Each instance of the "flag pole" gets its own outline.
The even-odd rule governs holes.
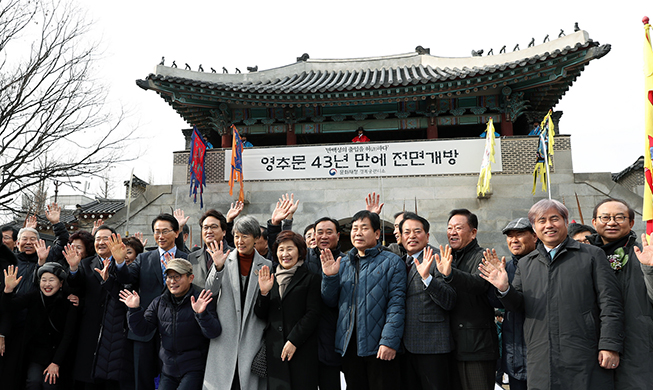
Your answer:
[[[548,147],[548,143],[545,143],[543,136],[544,131],[540,134],[540,138],[542,138],[542,141],[546,147],[544,155],[545,159],[546,173],[546,179],[548,196],[549,200],[551,200],[551,196],[550,175],[549,164]]]

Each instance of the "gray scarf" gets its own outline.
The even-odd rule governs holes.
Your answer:
[[[278,265],[276,271],[275,275],[277,283],[279,286],[279,294],[282,299],[286,289],[290,283],[293,277],[297,270],[304,262],[304,260],[299,260],[296,264],[289,269],[285,269],[280,265]]]

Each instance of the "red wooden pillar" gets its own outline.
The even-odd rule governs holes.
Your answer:
[[[221,138],[222,142],[222,148],[227,148],[227,149],[232,147],[231,143],[232,141],[232,136],[229,132],[228,134],[223,134]]]
[[[430,117],[429,120],[429,124],[427,128],[427,139],[437,139],[438,137],[438,130],[437,123],[435,117]]]
[[[293,123],[289,123],[288,125],[287,123],[286,138],[286,144],[289,145],[296,145],[296,135],[294,129],[294,125]]]
[[[501,136],[513,136],[513,123],[508,119],[508,115],[504,113],[503,112],[501,119],[502,119],[501,124]]]

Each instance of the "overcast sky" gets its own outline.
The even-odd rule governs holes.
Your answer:
[[[153,91],[144,91],[136,86],[135,80],[146,78],[165,55],[167,65],[174,60],[181,68],[187,62],[195,71],[201,63],[205,70],[226,68],[231,71],[257,65],[262,70],[294,63],[296,58],[306,52],[313,58],[346,58],[389,55],[413,52],[417,44],[430,49],[432,55],[443,57],[468,57],[472,49],[498,52],[504,44],[510,52],[517,43],[524,49],[533,37],[540,44],[548,33],[553,40],[561,30],[571,34],[575,21],[595,41],[612,46],[612,50],[603,58],[590,63],[554,110],[564,112],[559,127],[562,134],[572,134],[574,172],[618,172],[630,165],[643,153],[644,98],[642,69],[643,15],[653,16],[653,4],[649,1],[624,1],[603,6],[596,3],[565,1],[538,2],[542,9],[535,8],[535,2],[511,1],[399,1],[351,1],[335,0],[318,2],[296,1],[133,1],[115,0],[110,2],[80,1],[80,7],[88,11],[88,17],[94,21],[92,35],[101,39],[104,51],[97,64],[99,78],[110,90],[110,106],[122,106],[130,113],[124,128],[135,128],[141,140],[127,152],[139,156],[135,162],[116,167],[111,173],[118,184],[127,179],[132,166],[136,175],[155,184],[171,183],[172,176],[172,152],[183,148],[183,138],[179,129],[191,127]],[[115,197],[122,196],[121,184],[116,185]]]

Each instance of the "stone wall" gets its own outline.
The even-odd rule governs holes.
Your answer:
[[[404,209],[414,211],[416,201],[418,212],[431,222],[431,244],[446,243],[446,226],[449,211],[456,208],[467,208],[478,215],[480,223],[478,237],[480,244],[485,247],[495,247],[506,255],[505,237],[499,232],[507,222],[518,217],[526,216],[528,209],[536,202],[548,196],[538,185],[536,194],[532,196],[534,155],[538,140],[533,137],[511,137],[502,139],[503,172],[492,174],[492,195],[483,199],[476,198],[477,174],[372,178],[342,178],[265,181],[245,181],[246,204],[244,213],[254,215],[262,224],[268,220],[278,198],[284,193],[294,193],[301,203],[295,217],[294,230],[301,233],[304,227],[320,217],[329,216],[346,223],[351,215],[365,207],[364,197],[372,190],[381,194],[385,205],[382,215],[387,230],[392,231],[393,214]],[[141,231],[151,236],[151,220],[160,212],[170,212],[174,207],[182,208],[191,216],[192,244],[200,244],[198,218],[207,208],[215,208],[225,213],[238,195],[238,184],[234,189],[234,196],[230,196],[228,183],[223,181],[224,153],[221,149],[207,152],[207,185],[204,195],[204,210],[188,196],[188,152],[175,152],[172,186],[163,186],[155,191],[151,188],[132,204],[130,232]],[[591,224],[591,213],[595,204],[607,196],[622,198],[629,202],[641,215],[642,197],[612,181],[609,173],[574,174],[571,159],[570,136],[556,136],[554,163],[551,178],[552,197],[565,203],[570,211],[570,218],[580,222],[582,213],[585,224]],[[641,233],[643,225],[638,219],[634,228]],[[126,214],[112,220],[121,220]]]

